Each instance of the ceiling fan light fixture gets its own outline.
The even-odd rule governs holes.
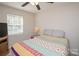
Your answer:
[[[38,2],[35,2],[36,5],[38,5]]]
[[[33,5],[38,5],[38,2],[29,2]]]
[[[33,5],[35,5],[35,3],[33,2],[29,2]]]

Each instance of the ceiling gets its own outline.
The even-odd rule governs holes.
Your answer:
[[[34,13],[40,12],[42,10],[45,10],[50,7],[50,6],[54,4],[55,3],[51,4],[46,2],[39,2],[39,3],[41,10],[39,10],[37,10],[36,6],[29,4],[27,6],[23,7],[20,6],[26,2],[1,2],[1,4],[9,6],[15,8],[26,11]]]
[[[37,10],[36,6],[35,6],[31,4],[26,5],[28,6],[22,7],[20,6],[26,2],[0,2],[0,4],[12,7],[18,9],[26,11],[33,13],[37,13],[41,11],[45,11],[50,9],[53,8],[54,10],[55,6],[61,6],[65,7],[63,6],[73,5],[71,4],[75,5],[79,4],[79,3],[75,2],[55,2],[52,4],[45,2],[39,2],[39,3],[41,10]]]

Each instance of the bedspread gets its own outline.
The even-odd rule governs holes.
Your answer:
[[[19,41],[14,44],[11,48],[15,55],[18,56],[64,56],[68,55],[68,53],[67,49],[68,49],[64,44],[60,44],[56,42],[56,39],[53,43],[53,41],[51,42],[47,42],[49,41],[45,40],[35,37],[34,39],[26,40],[22,42],[23,41]]]

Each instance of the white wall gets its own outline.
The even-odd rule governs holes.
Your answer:
[[[66,32],[66,36],[70,41],[70,45],[71,49],[78,49],[79,51],[79,3],[55,3],[51,5],[49,9],[42,11],[36,15],[36,26],[40,27],[44,29],[57,29],[64,30]]]
[[[23,11],[13,8],[6,6],[0,5],[0,22],[7,22],[7,14],[11,14],[22,15],[24,19],[23,22],[23,26],[24,24],[23,29],[23,34],[20,34],[8,36],[9,44],[10,45],[14,44],[16,40],[26,40],[31,33],[32,35],[32,31],[35,25],[35,21],[34,18],[35,20],[34,15],[35,14]]]

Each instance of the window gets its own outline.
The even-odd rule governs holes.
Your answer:
[[[14,15],[10,14],[7,14],[7,18],[8,28],[8,33],[9,35],[14,34],[24,33],[23,32],[23,16]]]

